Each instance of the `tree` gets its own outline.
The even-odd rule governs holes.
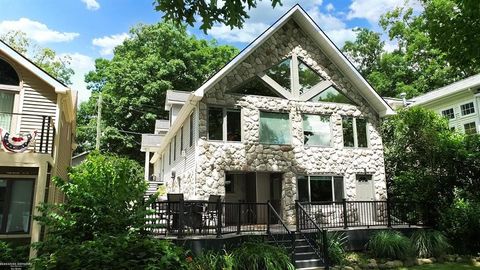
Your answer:
[[[379,69],[378,65],[380,61],[382,53],[384,52],[384,46],[385,42],[381,40],[380,34],[368,29],[364,28],[358,28],[353,31],[356,32],[356,39],[354,42],[350,41],[346,41],[344,45],[343,50],[357,66],[361,74],[364,76],[371,74],[374,71]]]
[[[211,29],[214,23],[219,23],[232,27],[242,28],[245,20],[249,18],[247,11],[257,6],[257,0],[228,0],[219,2],[215,1],[197,0],[177,1],[159,0],[155,0],[155,10],[165,12],[164,19],[171,20],[178,24],[185,23],[191,26],[197,21],[195,17],[199,15],[203,24],[199,27],[206,32]],[[281,0],[266,0],[271,2],[274,9],[277,5],[281,5]]]
[[[101,150],[128,156],[138,160],[142,158],[139,154],[140,142],[140,133],[153,133],[155,120],[169,117],[164,109],[166,91],[170,89],[192,91],[199,87],[209,76],[219,69],[237,53],[237,49],[230,46],[218,46],[215,41],[199,40],[187,34],[186,27],[163,22],[152,25],[140,25],[130,29],[131,38],[125,40],[123,44],[116,48],[112,60],[97,59],[95,71],[90,72],[86,77],[89,89],[95,92],[101,92],[103,100],[102,131]],[[93,140],[95,129],[96,104],[98,95],[94,94],[85,105],[80,106],[78,122],[78,139],[83,151],[94,145]]]
[[[51,75],[67,85],[71,84],[70,78],[75,72],[69,67],[71,59],[69,55],[58,56],[55,51],[49,48],[43,48],[34,43],[31,39],[29,39],[25,33],[20,31],[10,31],[0,36],[1,39],[18,52],[28,57],[30,57],[33,62]]]

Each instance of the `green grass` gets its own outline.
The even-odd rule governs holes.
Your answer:
[[[440,264],[434,264],[418,266],[410,267],[404,267],[398,269],[400,270],[451,270],[480,270],[480,267],[475,267],[468,263],[444,263]]]

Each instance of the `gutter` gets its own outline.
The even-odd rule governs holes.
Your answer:
[[[195,91],[189,95],[184,105],[181,109],[176,118],[173,124],[165,135],[164,139],[160,145],[159,150],[155,151],[155,153],[151,159],[149,163],[154,164],[160,157],[160,153],[162,153],[168,145],[172,139],[181,127],[184,122],[190,115],[193,110],[197,105],[199,101],[203,98],[203,93],[198,93]]]

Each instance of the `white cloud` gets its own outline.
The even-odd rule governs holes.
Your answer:
[[[123,43],[123,41],[129,37],[130,36],[126,33],[120,33],[122,34],[117,34],[93,39],[92,42],[93,45],[100,47],[100,54],[104,56],[112,55],[115,47]]]
[[[213,27],[208,33],[217,39],[224,40],[230,42],[250,43],[264,31],[270,26],[264,23],[254,23],[246,22],[241,30],[236,28],[232,29],[228,26],[222,25],[217,25]]]
[[[332,3],[328,3],[326,6],[326,10],[329,12],[331,12],[335,10],[335,8],[333,4]]]
[[[72,89],[78,91],[78,103],[79,105],[82,101],[86,101],[90,97],[91,91],[86,88],[86,84],[84,80],[85,75],[90,71],[95,69],[95,64],[94,59],[89,56],[78,53],[66,53],[58,55],[61,57],[65,56],[69,56],[71,59],[70,67],[74,70],[75,74],[71,77],[72,85]]]
[[[349,7],[349,12],[347,16],[348,19],[360,18],[367,19],[372,25],[376,25],[381,15],[385,14],[386,12],[395,8],[405,6],[405,0],[353,0]],[[421,4],[416,0],[412,0],[407,4],[412,7],[417,11],[422,9]]]
[[[342,48],[346,41],[351,41],[355,40],[356,36],[356,34],[353,30],[353,29],[348,28],[350,29],[340,29],[325,31],[327,36],[328,36],[339,49],[343,49]]]
[[[81,0],[82,2],[86,4],[86,8],[90,10],[98,10],[100,8],[100,4],[95,0]]]
[[[11,31],[21,31],[27,34],[27,38],[28,37],[35,41],[39,43],[56,42],[63,42],[70,41],[79,36],[79,33],[71,32],[61,32],[54,30],[48,28],[45,24],[25,18],[21,18],[15,21],[9,21],[5,20],[0,22],[0,34],[2,34]]]

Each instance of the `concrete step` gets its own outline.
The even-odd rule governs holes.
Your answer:
[[[295,260],[295,266],[297,269],[302,268],[306,268],[319,267],[323,266],[323,263],[320,259],[316,258],[314,259],[309,259]]]

